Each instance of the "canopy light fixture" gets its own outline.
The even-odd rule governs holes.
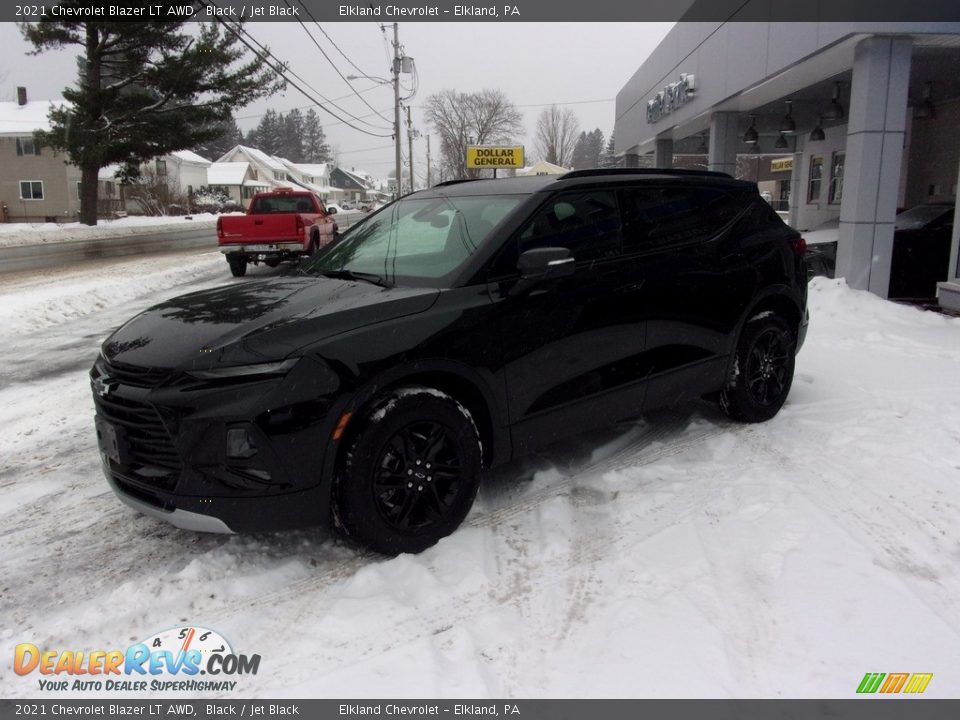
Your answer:
[[[810,141],[821,141],[825,140],[825,133],[822,126],[823,119],[821,115],[818,120],[816,125],[811,132],[809,138]]]
[[[750,125],[743,135],[743,142],[749,145],[756,145],[759,140],[759,135],[755,127],[755,116],[751,115],[751,120]]]
[[[785,149],[789,147],[789,144],[786,137],[782,131],[779,136],[774,145],[775,148],[780,149]]]
[[[779,130],[780,130],[781,134],[792,134],[796,132],[796,124],[792,116],[792,100],[786,100],[786,114],[781,122]]]
[[[841,120],[845,118],[845,112],[843,107],[839,100],[841,86],[841,82],[835,82],[834,86],[832,99],[822,114],[823,119],[832,121]]]
[[[936,109],[931,99],[932,93],[932,82],[926,82],[923,90],[922,101],[915,107],[913,115],[914,119],[932,119],[936,117]]]

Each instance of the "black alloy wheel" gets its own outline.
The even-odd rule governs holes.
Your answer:
[[[792,383],[795,364],[796,341],[794,334],[785,320],[772,312],[764,312],[750,319],[743,328],[737,347],[731,376],[720,395],[720,404],[727,415],[736,420],[747,422],[760,422],[768,420],[777,414],[788,396]]]
[[[452,397],[431,388],[407,387],[386,392],[375,400],[348,429],[347,449],[336,477],[333,500],[334,525],[359,544],[385,554],[413,553],[422,551],[454,531],[462,522],[471,508],[479,486],[482,463],[482,451],[478,430],[469,412]]]
[[[406,426],[389,439],[377,463],[373,485],[376,506],[382,518],[395,529],[405,532],[422,530],[432,524],[441,523],[453,509],[461,485],[463,464],[458,447],[451,434],[450,429],[435,421],[425,421]]]
[[[769,327],[761,333],[752,346],[744,373],[747,390],[757,404],[766,407],[780,400],[787,382],[789,351],[784,334],[774,327]]]

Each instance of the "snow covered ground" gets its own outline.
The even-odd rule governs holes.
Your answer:
[[[933,672],[926,696],[960,695],[960,320],[889,303],[821,277],[811,283],[811,326],[789,401],[778,417],[763,425],[732,424],[708,403],[659,413],[631,425],[587,438],[491,473],[465,528],[422,555],[385,559],[346,548],[313,531],[232,537],[187,533],[129,511],[113,497],[99,471],[87,373],[101,339],[122,320],[163,297],[232,280],[220,255],[208,253],[97,264],[91,269],[0,279],[0,617],[0,646],[7,654],[20,641],[50,648],[116,648],[182,622],[216,628],[241,652],[262,654],[260,674],[244,678],[234,696],[345,697],[852,697],[865,672]],[[21,678],[0,663],[0,697],[38,696],[36,676]],[[255,267],[253,276],[277,272]]]
[[[199,227],[214,227],[218,216],[210,214],[198,214],[191,216],[130,216],[113,220],[100,220],[96,226],[86,226],[78,222],[66,223],[0,223],[0,247],[80,240],[89,240],[114,237],[126,237],[142,233],[154,233],[158,231],[175,231],[187,228],[192,229]]]

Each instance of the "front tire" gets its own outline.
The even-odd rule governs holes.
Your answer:
[[[246,274],[247,266],[247,258],[241,255],[235,254],[228,254],[227,259],[231,272],[234,277],[242,277]]]
[[[775,416],[783,405],[791,388],[795,365],[796,339],[785,319],[771,312],[764,312],[750,319],[743,328],[737,348],[733,373],[720,395],[720,404],[725,413],[733,419],[744,422],[763,422]]]
[[[337,477],[334,502],[335,522],[351,539],[378,552],[390,555],[421,552],[453,532],[468,514],[478,490],[482,463],[482,452],[478,431],[469,412],[451,397],[432,388],[408,387],[387,392],[372,404],[350,445]]]

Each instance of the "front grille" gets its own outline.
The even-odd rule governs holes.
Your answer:
[[[116,380],[119,384],[131,387],[151,389],[157,387],[172,376],[172,371],[168,369],[158,368],[141,367],[116,363],[104,363],[105,374]]]
[[[154,408],[147,403],[122,397],[114,392],[105,397],[95,393],[94,400],[98,413],[112,424],[123,429],[128,446],[131,461],[136,464],[169,470],[173,474],[178,474],[181,468],[181,462],[160,416]]]

